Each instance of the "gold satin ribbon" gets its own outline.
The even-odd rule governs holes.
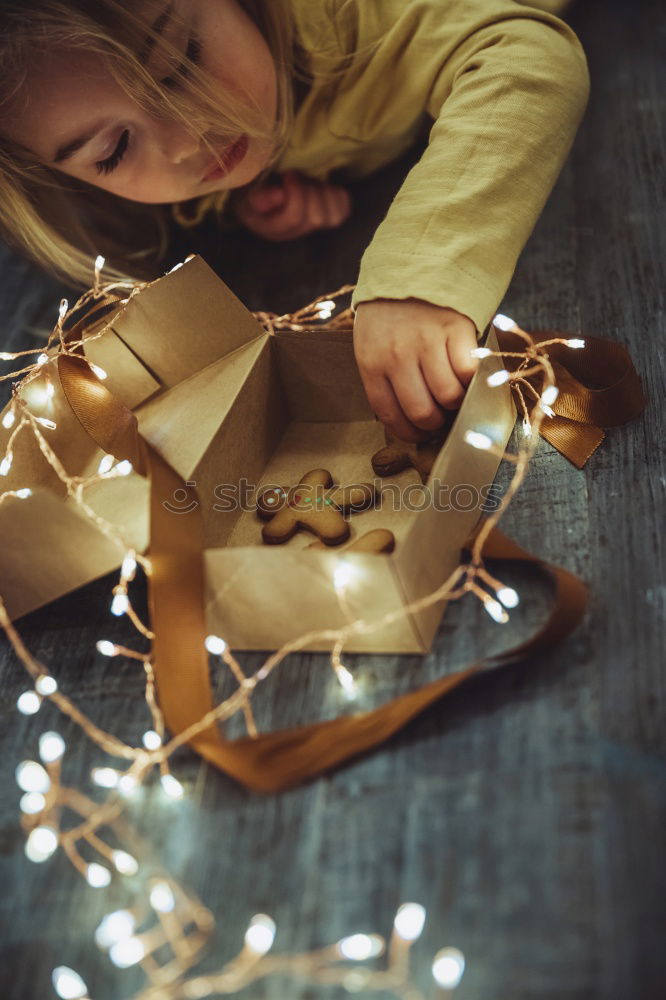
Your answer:
[[[180,734],[203,718],[213,707],[205,639],[203,534],[200,504],[174,518],[162,506],[162,499],[185,487],[183,480],[139,433],[136,416],[98,381],[83,358],[70,354],[58,356],[59,373],[65,395],[82,426],[99,447],[119,460],[129,459],[137,472],[150,478],[150,557],[152,565],[149,587],[154,666],[161,709],[171,734]],[[547,621],[531,638],[501,654],[486,657],[369,712],[234,741],[226,740],[214,723],[188,742],[201,756],[255,792],[277,792],[315,776],[382,743],[422,711],[473,676],[534,656],[567,636],[578,625],[586,608],[587,590],[579,578],[530,554],[495,528],[484,545],[484,556],[537,565],[554,583],[553,608]],[[627,352],[618,345],[588,337],[589,348],[567,351],[567,370],[556,356],[556,371],[560,382],[559,415],[550,422],[561,421],[548,439],[577,464],[591,453],[587,427],[599,436],[595,421],[618,424],[638,414],[644,404],[640,383]],[[576,376],[584,377],[592,370],[598,381],[595,388],[585,387]],[[501,335],[502,350],[513,350],[513,335]]]
[[[552,408],[556,416],[542,420],[540,434],[562,454],[580,469],[603,441],[605,434],[601,427],[619,426],[638,416],[644,409],[646,402],[640,379],[627,350],[623,345],[598,338],[585,336],[585,347],[580,350],[557,344],[548,346],[548,355],[554,370],[559,394]],[[525,342],[514,333],[497,330],[497,337],[500,351],[524,351]],[[558,333],[529,331],[536,344],[562,335]],[[513,371],[521,364],[520,359],[505,358],[507,370]],[[530,413],[537,401],[524,392],[523,397]],[[538,376],[526,379],[539,392]],[[518,396],[514,387],[515,402],[518,406]],[[586,384],[592,377],[594,384]]]

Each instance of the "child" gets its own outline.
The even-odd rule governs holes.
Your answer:
[[[198,210],[215,204],[265,240],[289,240],[320,228],[340,225],[351,211],[347,190],[328,181],[332,172],[351,178],[367,175],[405,150],[427,122],[430,144],[403,184],[365,252],[353,298],[355,354],[370,403],[380,419],[401,439],[416,440],[442,424],[444,409],[457,408],[475,368],[471,352],[507,289],[518,257],[561,170],[586,105],[589,83],[585,56],[573,31],[553,14],[508,0],[119,0],[0,0],[0,225],[5,239],[70,281],[88,282],[91,257],[101,251],[123,273],[137,274],[160,249],[166,206]],[[562,10],[565,0],[541,0],[539,7]]]

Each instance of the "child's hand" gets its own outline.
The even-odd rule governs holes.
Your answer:
[[[476,327],[472,320],[455,310],[438,306],[419,299],[411,298],[406,300],[379,299],[361,303],[356,308],[354,331],[355,355],[369,402],[379,419],[402,441],[419,441],[443,424],[443,409],[456,409],[461,405],[465,390],[479,363],[470,354],[477,345]]]
[[[293,170],[284,172],[278,180],[240,190],[231,198],[231,205],[239,221],[247,228],[258,236],[271,241],[285,241],[294,239],[319,229],[337,227],[349,216],[351,209],[351,197],[346,189],[306,177]]]

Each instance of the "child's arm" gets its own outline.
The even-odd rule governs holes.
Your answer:
[[[455,405],[473,370],[466,355],[494,314],[510,282],[517,261],[565,161],[587,102],[589,86],[586,59],[574,32],[555,17],[505,0],[382,0],[382,4],[352,1],[338,15],[344,36],[344,12],[354,8],[353,38],[388,32],[376,56],[374,87],[372,60],[356,85],[374,97],[380,115],[388,65],[394,65],[390,80],[398,107],[407,95],[415,101],[427,89],[426,111],[434,120],[425,154],[410,172],[363,256],[351,307],[356,308],[355,343],[358,362],[368,395],[379,416],[402,437],[437,426],[439,407]]]

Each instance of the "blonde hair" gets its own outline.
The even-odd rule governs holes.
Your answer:
[[[178,90],[166,90],[144,67],[139,56],[150,30],[128,0],[32,0],[0,3],[0,117],[20,97],[21,85],[40,49],[77,48],[100,57],[133,100],[155,115],[179,120],[211,148],[245,131],[249,136],[273,139],[275,152],[270,163],[276,162],[287,140],[293,116],[293,77],[307,78],[307,71],[298,64],[300,55],[287,0],[236,0],[264,34],[276,65],[278,84],[278,115],[270,134],[261,128],[252,109],[229,93],[222,108],[206,74],[192,62]],[[122,199],[37,162],[30,152],[5,138],[0,138],[0,236],[70,285],[90,285],[93,258],[100,252],[109,262],[108,274],[152,278],[166,249],[170,206],[139,204]],[[182,63],[182,53],[160,36],[153,36],[165,53]],[[219,208],[224,202],[225,191],[217,202]],[[129,232],[133,246],[127,247]]]

